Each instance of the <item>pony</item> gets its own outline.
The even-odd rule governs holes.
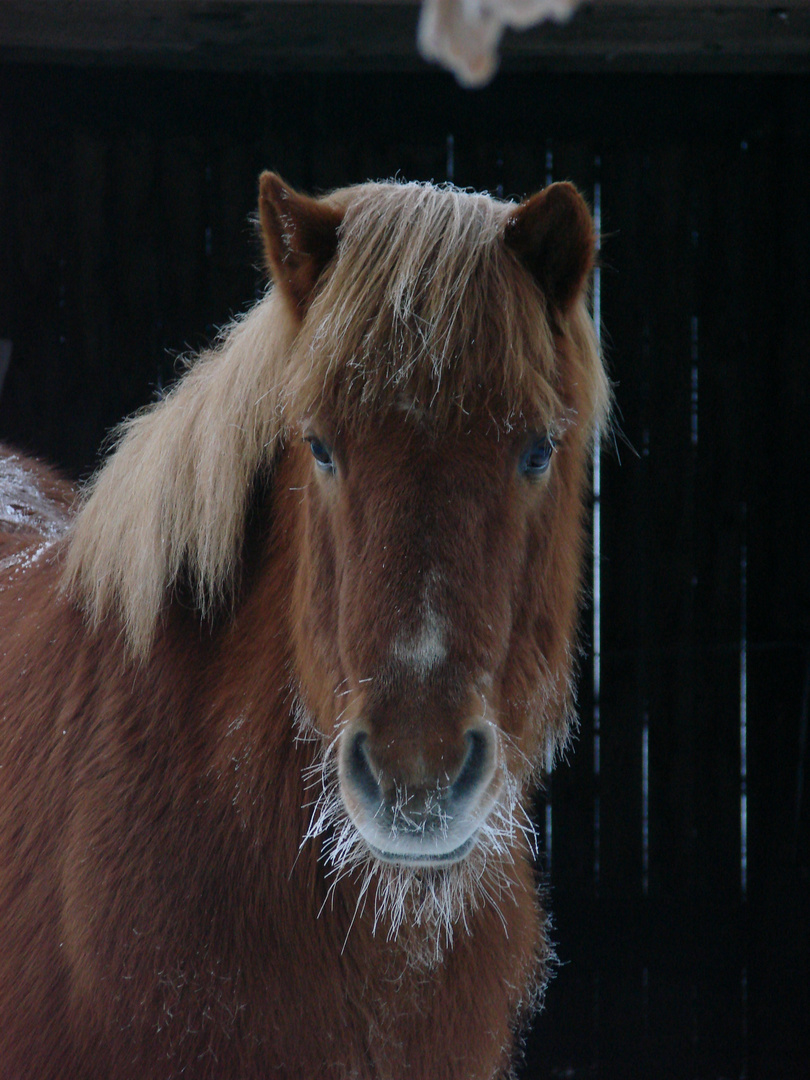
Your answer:
[[[524,1026],[541,1002],[551,953],[535,878],[530,802],[545,763],[570,737],[590,447],[608,408],[608,384],[586,302],[596,243],[591,214],[573,185],[558,183],[519,203],[423,183],[368,183],[314,199],[267,172],[260,179],[259,222],[270,282],[261,299],[194,360],[165,397],[124,422],[97,473],[79,494],[39,464],[7,452],[2,469],[0,590],[0,1071],[5,1080],[267,1080],[485,1080],[511,1076]]]

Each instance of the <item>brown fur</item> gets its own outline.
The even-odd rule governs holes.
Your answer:
[[[509,1075],[516,1030],[538,1002],[549,949],[532,870],[530,826],[520,819],[544,757],[567,738],[588,448],[607,405],[607,386],[581,292],[593,258],[593,228],[579,196],[567,185],[521,207],[425,185],[366,185],[314,202],[265,175],[260,193],[264,241],[276,287],[191,370],[167,399],[127,423],[111,456],[89,489],[68,535],[29,529],[0,566],[0,1069],[3,1080],[257,1079],[480,1080]],[[493,806],[469,855],[439,867],[390,866],[376,858],[354,828],[345,771],[347,739],[360,731],[383,786],[440,795],[463,764],[471,723],[485,731],[493,749]],[[557,444],[548,474],[529,482],[516,466],[532,433],[549,431]],[[330,445],[336,471],[317,467],[302,434]]]

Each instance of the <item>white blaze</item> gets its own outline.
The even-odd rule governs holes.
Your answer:
[[[392,653],[395,659],[416,669],[421,673],[427,673],[443,662],[447,655],[444,620],[434,606],[432,596],[436,582],[435,572],[431,572],[426,579],[423,595],[421,624],[413,634],[400,634],[394,642]]]

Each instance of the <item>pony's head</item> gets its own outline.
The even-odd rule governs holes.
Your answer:
[[[453,190],[417,185],[370,185],[319,201],[302,198],[269,173],[262,177],[260,211],[268,265],[297,325],[292,379],[283,396],[300,497],[298,560],[293,602],[296,665],[308,727],[323,740],[322,795],[311,832],[329,831],[329,853],[337,867],[368,864],[387,882],[448,882],[482,874],[487,857],[515,847],[521,796],[541,760],[566,737],[571,701],[570,680],[581,554],[582,500],[589,444],[607,401],[606,381],[582,298],[596,250],[592,217],[571,185],[556,184],[519,206]]]
[[[608,405],[608,388],[584,296],[596,249],[593,223],[584,201],[570,184],[555,184],[519,205],[426,184],[369,184],[310,200],[267,172],[261,179],[260,220],[273,289],[155,408],[129,422],[79,514],[68,553],[67,582],[97,620],[117,608],[135,654],[147,656],[164,601],[181,575],[204,611],[233,593],[242,555],[249,494],[258,472],[272,470],[293,508],[286,535],[296,557],[288,609],[301,737],[316,739],[320,749],[312,780],[319,790],[308,836],[320,836],[338,877],[359,865],[367,871],[361,896],[376,877],[378,902],[396,928],[404,918],[440,917],[448,931],[470,901],[496,887],[497,867],[522,844],[521,801],[539,766],[567,738],[589,446]]]

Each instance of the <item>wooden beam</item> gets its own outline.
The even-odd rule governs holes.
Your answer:
[[[266,71],[365,71],[430,70],[415,51],[418,0],[149,0],[4,0],[0,4],[0,61],[18,63],[65,63],[81,65],[148,66],[176,69]],[[590,0],[566,25],[546,24],[521,33],[508,32],[502,48],[503,70],[594,71],[717,71],[810,72],[810,1],[780,0],[774,5],[753,0],[666,0],[657,4],[636,0]]]

